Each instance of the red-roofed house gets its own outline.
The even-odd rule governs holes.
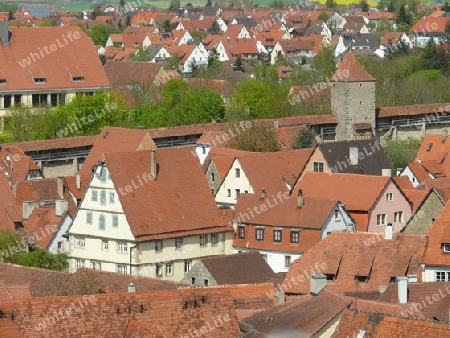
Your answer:
[[[3,94],[0,99],[0,115],[3,116],[9,108],[19,103],[28,107],[55,106],[69,102],[78,94],[85,93],[92,93],[109,87],[109,82],[104,72],[92,41],[79,27],[50,27],[28,28],[8,27],[8,22],[1,22],[0,69],[0,82]]]
[[[69,233],[69,248],[70,272],[85,267],[128,274],[158,277],[179,281],[199,257],[232,253],[232,240],[234,233],[225,216],[216,206],[198,160],[191,152],[189,148],[170,148],[147,151],[123,152],[106,153],[102,162],[95,166],[94,171]]]
[[[287,193],[267,194],[264,189],[258,194],[247,194],[241,195],[235,207],[233,225],[235,226],[237,235],[234,241],[234,250],[246,252],[258,251],[263,255],[270,266],[276,273],[288,271],[292,262],[333,231],[354,231],[354,222],[342,203],[338,201],[321,198],[306,197],[300,192],[294,196]]]
[[[417,21],[416,24],[411,27],[410,32],[414,34],[413,42],[415,46],[423,47],[426,45],[430,38],[433,38],[436,44],[443,43],[445,37],[446,27],[450,21],[450,17],[441,17],[425,16]]]
[[[412,207],[410,203],[402,192],[397,186],[391,177],[353,174],[328,174],[324,173],[308,172],[304,176],[295,189],[294,192],[301,190],[306,197],[313,197],[338,200],[343,203],[356,223],[356,229],[359,231],[377,232],[384,231],[386,226],[390,223],[394,226],[394,231],[398,232],[403,229],[406,223],[410,219],[412,212]]]

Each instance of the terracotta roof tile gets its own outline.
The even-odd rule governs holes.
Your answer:
[[[8,91],[27,90],[47,90],[78,89],[82,90],[97,89],[109,86],[109,82],[102,68],[101,63],[93,46],[92,40],[78,27],[61,27],[18,28],[10,26],[11,38],[9,44],[2,44],[0,48],[0,69],[7,82],[2,86],[2,90]],[[48,52],[44,54],[42,41],[47,41],[49,46],[55,46],[57,51]],[[83,81],[73,81],[70,74],[84,77]],[[47,80],[36,84],[33,79],[42,76]]]
[[[230,231],[231,227],[220,216],[198,159],[192,155],[189,148],[156,149],[157,173],[156,180],[150,179],[138,189],[134,189],[132,193],[120,193],[119,197],[132,231],[138,242],[157,238],[154,236],[178,236],[182,233],[197,233]],[[115,187],[119,192],[136,179],[136,175],[150,174],[150,151],[135,151],[137,152],[109,153],[105,155],[106,163]],[[148,208],[149,203],[154,207]],[[177,213],[172,212],[177,209]]]
[[[346,55],[342,61],[339,65],[334,75],[332,76],[331,81],[336,82],[372,82],[376,80],[373,77],[365,71],[356,58],[355,54],[351,51],[346,54]]]
[[[387,46],[390,44],[394,45],[398,43],[403,35],[406,34],[403,32],[386,32],[381,39],[380,44],[381,45]]]
[[[24,285],[6,285],[2,284],[4,285],[0,285],[0,299],[30,299],[31,295],[28,286]]]
[[[419,182],[422,182],[428,179],[430,179],[430,176],[425,169],[420,163],[416,162],[412,162],[408,164],[409,169],[410,169],[416,178]]]
[[[377,118],[384,118],[400,116],[415,116],[427,114],[437,114],[444,111],[449,112],[450,110],[450,103],[433,103],[429,104],[423,104],[403,106],[393,107],[383,107],[377,108]]]
[[[274,276],[274,272],[263,258],[259,252],[247,252],[228,255],[223,255],[204,257],[199,259],[209,272],[218,284],[244,284],[261,283],[265,282],[270,278]]]
[[[352,292],[377,291],[380,285],[388,285],[393,277],[410,274],[416,274],[421,278],[421,264],[427,242],[427,238],[423,235],[401,234],[395,233],[392,240],[384,240],[384,234],[354,232],[333,232],[313,247],[301,257],[294,261],[282,286],[286,293],[293,293],[297,294],[308,293],[310,288],[310,277],[308,273],[312,270],[327,274],[335,274],[335,281],[327,281],[327,289],[342,292]],[[368,281],[356,283],[357,274],[368,277]],[[292,278],[298,279],[296,285],[291,282]]]
[[[22,223],[22,215],[18,207],[14,196],[7,179],[6,176],[0,173],[0,196],[1,194],[0,203],[0,230],[15,230],[15,223]]]
[[[415,212],[421,205],[428,196],[430,192],[426,191],[417,189],[410,188],[412,189],[400,189],[403,193],[411,203],[412,205],[412,211]]]
[[[415,160],[420,159],[421,162],[434,160],[440,163],[444,160],[445,156],[450,152],[450,138],[445,136],[433,134],[427,134],[424,138],[419,149]]]
[[[199,78],[193,78],[189,80],[188,84],[191,89],[206,88],[215,92],[216,92],[222,96],[228,96],[233,94],[236,92],[236,88],[229,82],[225,80],[215,80]]]
[[[443,252],[443,243],[450,243],[450,234],[448,230],[450,215],[450,204],[446,202],[446,205],[432,225],[429,231],[428,230],[429,241],[428,245],[423,261],[424,264],[437,266],[450,266],[450,254]]]
[[[7,144],[1,146],[16,146],[20,148],[25,153],[33,151],[40,151],[62,149],[66,149],[80,147],[92,147],[94,143],[98,136],[79,136],[75,137],[61,138],[49,140],[41,140],[20,142]]]
[[[158,72],[162,66],[158,64],[154,63],[144,62],[123,62],[107,61],[103,68],[112,86],[136,84],[143,86],[150,84],[154,79]]]
[[[436,34],[437,33],[444,33],[447,25],[450,21],[450,17],[435,17],[431,16],[425,17],[419,20],[411,27],[410,32],[413,33],[420,33],[427,32]]]

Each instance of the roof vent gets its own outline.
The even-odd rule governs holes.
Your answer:
[[[104,140],[105,139],[109,136],[109,132],[107,130],[103,136]]]

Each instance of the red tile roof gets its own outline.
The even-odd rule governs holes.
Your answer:
[[[434,160],[440,163],[444,160],[445,156],[450,152],[450,137],[439,135],[433,134],[425,135],[417,154],[416,159],[420,159],[421,162]]]
[[[56,27],[22,28],[10,27],[11,36],[9,44],[1,44],[0,49],[0,72],[7,81],[2,87],[3,91],[36,90],[55,90],[78,89],[82,90],[97,89],[109,86],[109,82],[103,70],[92,41],[79,27],[63,27]],[[46,78],[45,82],[35,83],[33,78]],[[84,77],[84,81],[73,81],[71,77]]]
[[[0,173],[0,226],[0,230],[15,230],[15,223],[22,223],[22,215],[18,207],[14,196],[7,179],[4,174]]]
[[[151,83],[155,78],[155,77],[160,70],[162,66],[158,64],[154,63],[146,62],[123,62],[107,61],[103,68],[110,82],[111,86],[138,84],[143,87]]]
[[[110,336],[121,337],[127,332],[136,331],[137,324],[140,328],[155,330],[146,333],[158,338],[169,337],[189,336],[195,332],[202,332],[204,337],[223,338],[236,337],[240,334],[236,312],[233,307],[233,300],[229,292],[225,289],[180,289],[180,290],[145,293],[129,293],[109,295],[73,296],[69,297],[45,297],[28,300],[10,300],[2,302],[1,306],[6,319],[1,320],[21,331],[21,335],[10,336],[11,338],[20,337],[65,336],[69,335],[76,336],[102,337],[107,332]],[[69,316],[57,317],[60,310],[69,308],[73,310]],[[128,331],[130,320],[133,324],[134,329]],[[55,323],[50,320],[46,322],[47,317],[53,319]],[[14,311],[14,320],[10,317]]]
[[[403,234],[395,233],[392,240],[384,240],[384,234],[353,232],[333,232],[317,244],[293,263],[281,288],[288,293],[293,293],[297,294],[308,293],[310,289],[310,271],[335,275],[335,281],[327,281],[327,289],[342,292],[351,292],[378,291],[380,285],[388,285],[393,277],[404,276],[408,274],[417,274],[420,281],[422,268],[421,264],[427,242],[426,236],[422,235]],[[369,277],[367,282],[356,282],[356,275]],[[291,282],[293,277],[297,283]]]
[[[80,175],[91,175],[93,166],[98,162],[103,160],[105,152],[118,152],[151,149],[155,149],[156,146],[151,138],[145,130],[137,129],[128,129],[112,127],[104,127],[96,140],[94,145],[82,166],[79,172]]]
[[[357,59],[354,53],[351,51],[346,54],[346,55],[342,61],[337,68],[335,74],[332,76],[331,81],[336,82],[372,82],[376,80],[368,73],[364,69],[360,64]]]
[[[402,37],[405,33],[403,32],[386,32],[381,39],[380,44],[381,45],[387,46],[390,44],[394,45],[400,42],[400,41]]]
[[[450,254],[443,252],[443,243],[450,243],[450,234],[448,230],[450,217],[450,204],[446,202],[446,205],[432,225],[429,231],[428,230],[429,241],[428,245],[423,261],[424,264],[436,266],[450,266]]]
[[[84,194],[91,177],[90,175],[80,176],[80,188],[77,187],[77,179],[76,175],[74,176],[67,176],[63,179],[65,180],[65,184],[69,190],[77,200],[81,200]]]
[[[414,175],[418,181],[418,182],[422,182],[428,179],[430,179],[430,177],[426,170],[425,169],[420,163],[416,162],[412,162],[408,164],[408,166],[409,168]]]
[[[4,285],[0,285],[0,299],[4,300],[7,299],[30,299],[31,295],[28,286],[24,285],[6,285],[2,284]]]
[[[49,140],[44,140],[28,141],[6,144],[1,146],[15,146],[19,147],[22,151],[26,153],[32,151],[41,151],[61,149],[66,149],[80,147],[92,147],[94,143],[98,136],[77,136],[75,137],[61,138]]]
[[[384,118],[400,116],[414,116],[428,114],[434,114],[438,116],[441,113],[445,111],[448,112],[450,111],[450,103],[434,103],[430,104],[423,104],[403,106],[393,107],[381,107],[377,109],[377,118]]]
[[[450,21],[450,17],[435,17],[431,16],[425,17],[426,16],[417,21],[410,30],[411,33],[422,33],[427,32],[428,34],[433,33],[444,33],[446,27]]]
[[[123,193],[126,186],[131,185],[137,176],[150,175],[150,151],[124,152],[109,153],[105,155],[107,167],[117,191],[122,192],[118,194],[132,232],[138,242],[153,239],[176,237],[182,235],[230,231],[231,227],[226,222],[225,218],[221,217],[212,195],[200,164],[197,158],[193,156],[189,148],[156,149],[157,173],[156,181],[150,178],[137,189],[133,189],[131,193]],[[152,204],[152,208],[147,207]],[[172,210],[177,210],[176,214]]]

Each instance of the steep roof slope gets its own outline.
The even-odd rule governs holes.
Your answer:
[[[351,51],[346,54],[346,55],[342,61],[337,68],[335,74],[331,78],[331,82],[372,82],[376,80],[368,73],[363,68],[358,61],[354,53]]]

